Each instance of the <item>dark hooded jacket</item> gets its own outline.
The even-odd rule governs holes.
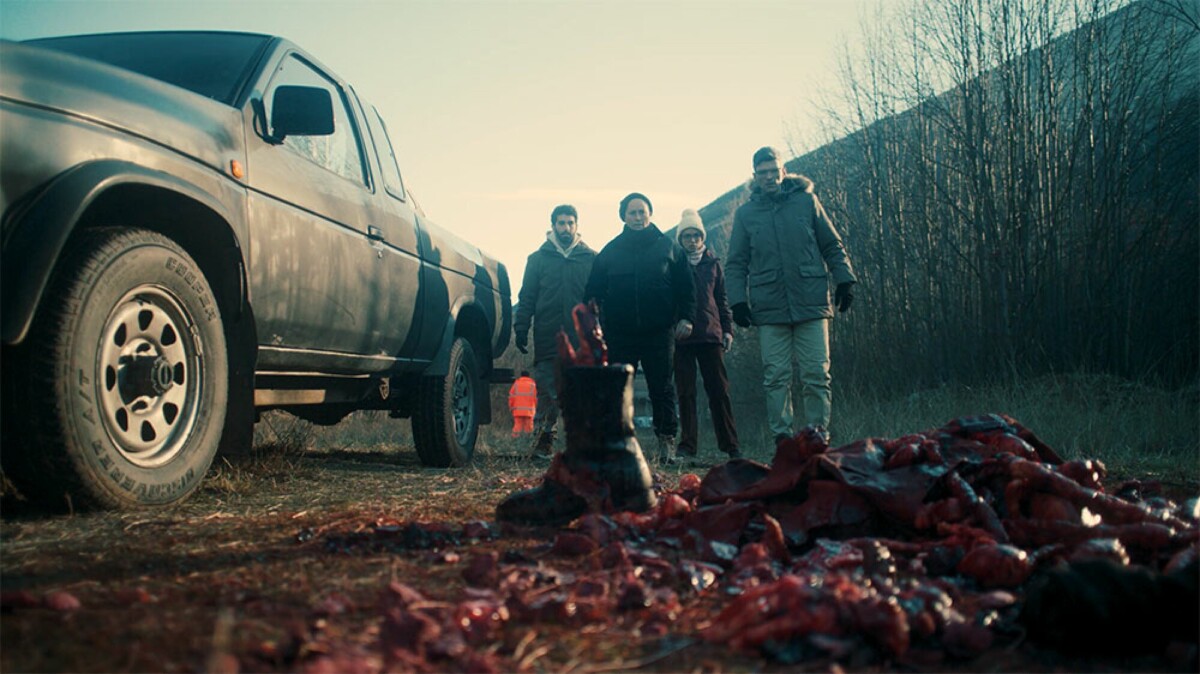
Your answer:
[[[691,269],[683,249],[652,223],[642,230],[632,230],[627,227],[601,250],[595,260],[584,296],[596,300],[601,307],[601,322],[604,331],[620,334],[644,334],[669,328],[682,318],[691,318],[695,312],[695,295]]]
[[[804,176],[791,175],[784,178],[779,193],[770,194],[754,188],[750,199],[735,212],[725,270],[729,304],[748,303],[754,324],[789,324],[833,316],[829,293],[829,275],[836,284],[857,282],[839,234],[813,191],[813,182]]]
[[[689,337],[676,342],[681,345],[696,344],[720,344],[724,333],[733,334],[731,310],[727,299],[724,273],[719,261],[707,247],[697,264],[691,267],[695,286],[696,309],[692,318],[693,332]]]
[[[571,313],[574,306],[583,300],[585,287],[597,253],[580,239],[566,253],[552,240],[553,232],[549,232],[546,243],[528,257],[514,319],[514,330],[516,334],[528,333],[532,321],[533,333],[534,360],[539,361],[555,357],[557,353],[556,334],[563,328],[571,338],[575,335]]]

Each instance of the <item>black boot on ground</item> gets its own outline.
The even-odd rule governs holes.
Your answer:
[[[553,447],[556,435],[555,431],[541,431],[538,435],[531,450],[530,458],[542,460],[549,460],[553,454]]]
[[[632,397],[633,367],[626,365],[610,365],[597,367],[564,367],[561,396],[562,412],[567,435],[565,452],[556,456],[540,487],[511,494],[496,507],[498,521],[529,525],[562,525],[587,512],[646,511],[656,505],[650,472],[634,433]]]

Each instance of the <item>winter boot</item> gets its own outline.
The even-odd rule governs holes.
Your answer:
[[[531,451],[530,458],[537,459],[550,459],[553,453],[553,447],[556,436],[555,429],[541,431],[537,437]]]
[[[566,450],[555,457],[539,488],[513,493],[497,506],[498,521],[529,525],[559,525],[567,523],[586,512],[645,511],[656,505],[650,472],[634,433],[632,398],[633,367],[626,365],[564,368],[561,400],[563,417],[566,428]]]

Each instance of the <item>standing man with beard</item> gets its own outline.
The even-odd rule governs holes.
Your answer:
[[[689,337],[693,328],[690,318],[695,314],[695,296],[692,272],[685,253],[677,243],[664,235],[651,221],[652,205],[647,196],[634,192],[620,201],[619,213],[625,225],[623,231],[603,248],[596,258],[585,292],[585,299],[596,301],[601,310],[601,323],[608,346],[609,362],[629,364],[643,369],[652,407],[653,426],[657,437],[659,458],[666,463],[675,463],[676,439],[679,425],[673,379],[673,356],[675,339]]]
[[[571,316],[572,308],[583,300],[585,287],[597,253],[583,242],[578,232],[578,215],[574,206],[560,205],[553,209],[551,216],[552,227],[541,247],[528,257],[514,319],[515,345],[522,354],[528,353],[528,334],[532,323],[534,338],[534,356],[533,377],[538,391],[534,428],[536,437],[531,456],[535,458],[547,458],[552,454],[559,414],[555,377],[556,335],[563,329],[576,347],[576,337]]]
[[[836,285],[833,302],[840,313],[850,309],[856,278],[838,232],[813,191],[813,182],[801,175],[787,175],[776,149],[764,146],[753,154],[753,185],[750,199],[735,212],[726,267],[728,297],[735,323],[743,327],[757,325],[764,368],[763,383],[766,395],[768,425],[777,442],[793,435],[792,362],[799,363],[804,423],[828,429],[831,412],[829,322],[834,315],[829,296],[829,277]]]

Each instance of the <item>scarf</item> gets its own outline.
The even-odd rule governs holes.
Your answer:
[[[706,250],[706,245],[701,241],[699,248],[694,252],[687,252],[688,260],[691,266],[697,266]]]

